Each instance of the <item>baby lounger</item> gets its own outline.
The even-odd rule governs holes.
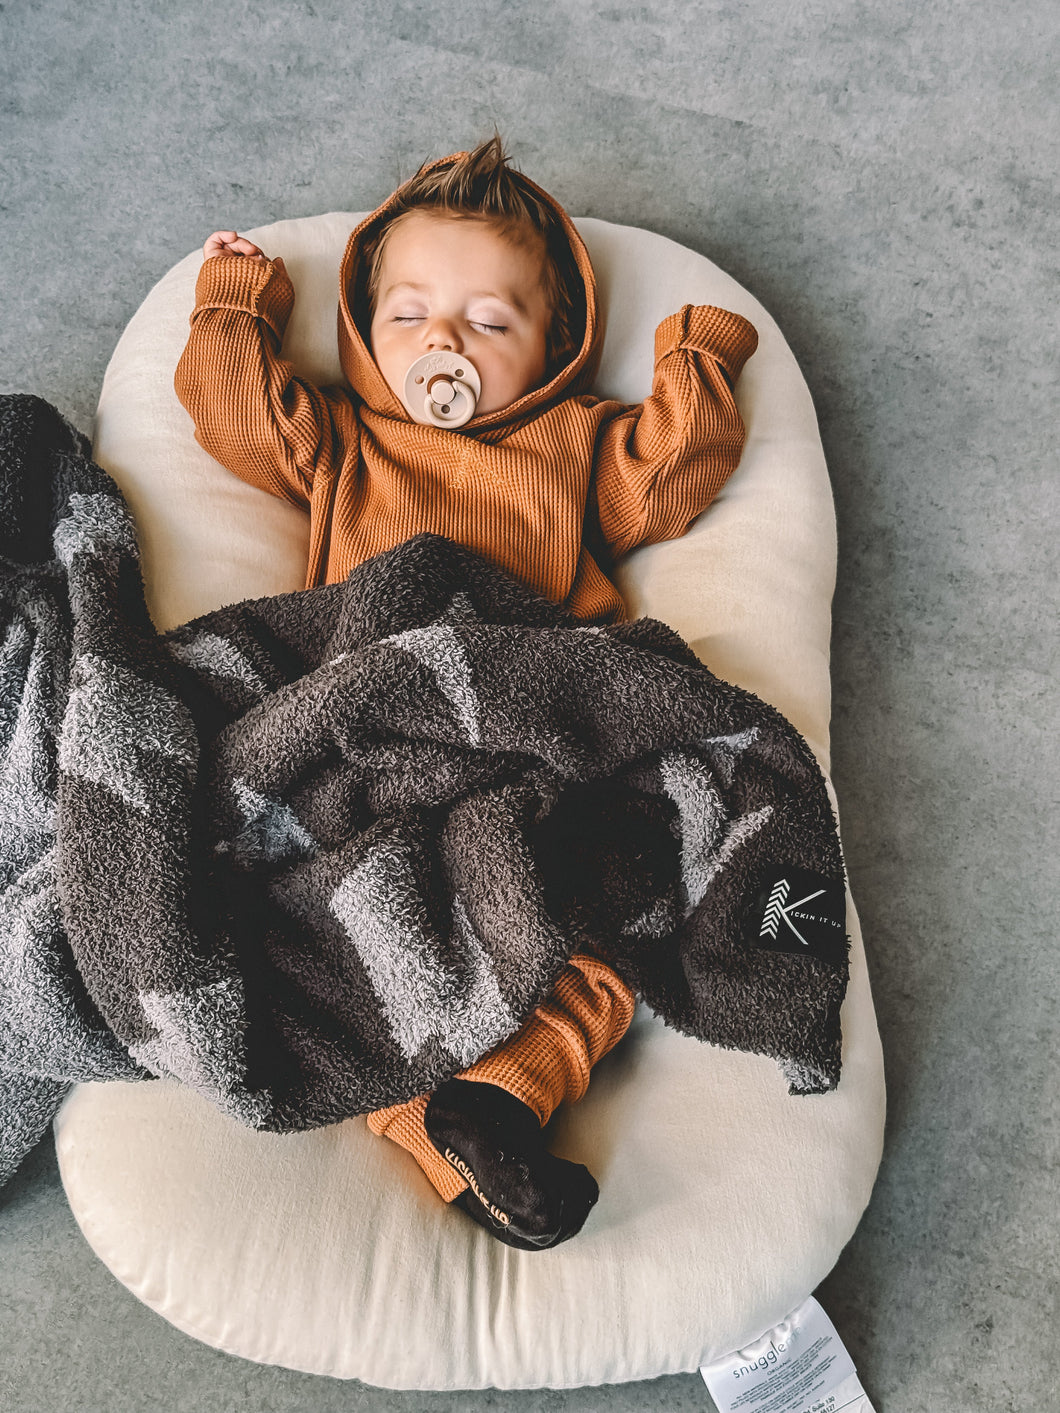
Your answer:
[[[257,1361],[394,1388],[563,1387],[642,1379],[687,1370],[749,1342],[795,1307],[831,1269],[867,1204],[880,1157],[884,1114],[883,1066],[858,923],[850,906],[851,980],[843,1011],[843,1074],[836,1092],[793,1098],[778,1065],[766,1058],[712,1048],[673,1032],[641,1007],[627,1040],[597,1068],[586,1100],[556,1118],[554,1150],[591,1166],[603,1192],[581,1235],[551,1251],[527,1254],[502,1245],[438,1198],[404,1151],[370,1135],[362,1118],[299,1135],[256,1134],[223,1116],[193,1092],[168,1082],[83,1084],[70,1095],[55,1124],[61,1173],[72,1209],[94,1251],[132,1292],[183,1331],[210,1345]],[[621,569],[621,588],[635,613],[656,615],[676,628],[716,673],[760,694],[796,724],[828,769],[830,602],[836,565],[831,494],[810,396],[789,348],[759,303],[706,259],[646,231],[590,220],[578,222],[595,263],[608,335],[597,390],[633,403],[649,391],[655,323],[685,302],[720,304],[748,316],[762,338],[737,387],[748,436],[741,467],[686,538],[634,552]],[[307,552],[306,520],[297,510],[238,481],[198,447],[171,385],[193,301],[198,254],[181,261],[152,291],[122,337],[107,372],[98,412],[96,456],[122,486],[139,524],[150,608],[162,629],[234,600],[301,587]],[[340,213],[279,223],[248,234],[270,254],[283,255],[299,295],[285,351],[315,381],[336,381],[335,282],[341,251],[358,216]]]

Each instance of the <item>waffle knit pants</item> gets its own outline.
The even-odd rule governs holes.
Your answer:
[[[561,1102],[579,1100],[587,1089],[591,1067],[623,1037],[632,1019],[635,999],[632,992],[607,965],[593,958],[576,953],[565,966],[550,997],[534,1010],[519,1030],[507,1041],[458,1076],[464,1080],[483,1082],[501,1087],[531,1108],[543,1126]],[[431,1095],[425,1094],[399,1105],[389,1106],[367,1116],[371,1132],[390,1138],[410,1152],[444,1201],[452,1201],[468,1184],[430,1143],[424,1125],[424,1113]]]

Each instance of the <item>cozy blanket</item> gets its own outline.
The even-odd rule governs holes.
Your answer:
[[[278,1131],[326,1124],[427,1091],[504,1040],[545,996],[572,950],[602,955],[668,1023],[705,1041],[775,1057],[795,1092],[820,1092],[838,1083],[839,1013],[847,976],[843,862],[823,777],[803,739],[772,707],[715,677],[658,621],[587,627],[450,541],[423,535],[359,567],[344,584],[237,604],[160,636],[146,614],[134,524],[117,486],[89,459],[87,442],[39,398],[0,398],[0,1182],[16,1167],[74,1081],[175,1075],[247,1125]]]

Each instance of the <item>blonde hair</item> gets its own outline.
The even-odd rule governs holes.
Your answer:
[[[383,255],[390,233],[410,212],[428,210],[451,217],[484,220],[513,243],[539,249],[542,255],[542,282],[551,316],[547,340],[547,358],[550,371],[558,370],[581,346],[585,320],[584,285],[559,215],[524,176],[510,166],[498,132],[489,139],[443,163],[424,163],[414,176],[397,188],[384,221],[364,240],[363,257],[367,271],[364,299],[370,319],[377,296]]]

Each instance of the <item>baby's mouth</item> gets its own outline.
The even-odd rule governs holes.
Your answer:
[[[410,416],[418,423],[449,429],[459,428],[472,418],[481,392],[481,379],[473,364],[464,355],[445,350],[426,354],[415,360],[406,372],[402,393],[402,401]]]

